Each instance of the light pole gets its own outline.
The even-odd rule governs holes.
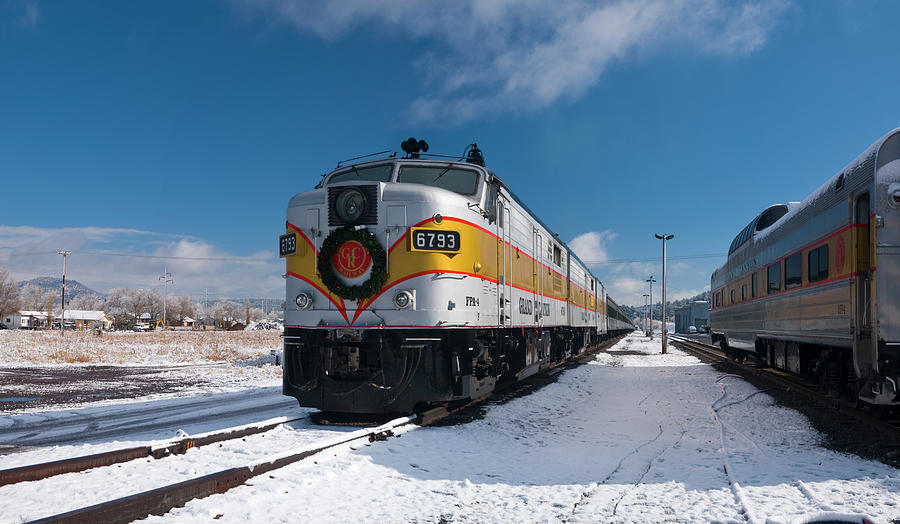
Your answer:
[[[167,326],[167,318],[166,314],[167,304],[167,283],[174,283],[174,280],[171,279],[171,274],[167,272],[167,264],[164,267],[164,274],[157,279],[164,282],[164,300],[163,323],[163,327]]]
[[[655,234],[655,238],[663,240],[662,255],[662,270],[663,272],[662,281],[662,350],[663,355],[667,353],[667,340],[666,307],[666,241],[673,239],[675,234]]]
[[[656,281],[651,274],[650,279],[646,279],[646,282],[648,282],[649,288],[649,294],[648,321],[649,327],[647,333],[652,341],[653,328],[652,319],[652,284]]]
[[[65,337],[64,336],[65,324],[65,302],[66,284],[67,262],[67,256],[72,253],[69,251],[58,251],[57,253],[64,257],[64,267],[62,283],[62,292],[61,301],[62,305],[61,320],[61,336]]]
[[[646,334],[647,329],[647,325],[649,318],[649,299],[650,295],[648,294],[643,294],[642,296],[644,297],[645,303],[645,312],[644,310],[645,316],[644,329]]]

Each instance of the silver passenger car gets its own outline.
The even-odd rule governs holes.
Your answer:
[[[800,203],[772,205],[752,220],[735,238],[730,247],[728,261],[711,275],[712,305],[710,324],[712,339],[740,360],[749,353],[770,365],[819,380],[824,388],[879,406],[900,406],[900,229],[900,127],[885,135]]]

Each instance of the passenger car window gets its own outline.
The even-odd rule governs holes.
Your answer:
[[[800,252],[785,259],[785,289],[789,289],[803,285],[802,284],[802,258]]]
[[[474,171],[444,167],[432,167],[409,166],[401,168],[397,182],[421,184],[448,190],[461,194],[470,195],[476,192],[479,178],[478,173]]]
[[[389,182],[393,168],[392,163],[383,165],[360,168],[351,167],[351,169],[347,171],[333,175],[328,181],[328,184],[350,181],[366,181]]]
[[[828,245],[826,244],[809,252],[808,257],[808,278],[810,282],[813,282],[826,279],[828,278]]]
[[[781,263],[770,265],[767,269],[767,276],[768,284],[767,288],[769,294],[781,291]]]
[[[757,296],[758,282],[758,277],[756,272],[754,272],[751,277],[751,297],[755,298]]]

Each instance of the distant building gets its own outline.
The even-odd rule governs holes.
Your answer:
[[[73,326],[79,330],[87,330],[100,329],[107,330],[111,329],[114,320],[102,311],[78,310],[66,310],[64,315],[65,321],[67,326]]]
[[[709,301],[696,301],[692,303],[675,309],[675,333],[688,333],[691,326],[695,327],[698,332],[704,332],[709,323]]]
[[[12,329],[17,329],[20,327],[21,317],[18,313],[13,313],[0,318],[0,320],[7,328]]]
[[[10,329],[33,329],[47,326],[48,316],[47,312],[43,311],[22,310],[6,316],[0,320]]]

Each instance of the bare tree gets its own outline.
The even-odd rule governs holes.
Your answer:
[[[190,296],[185,294],[183,294],[173,298],[169,303],[167,314],[170,316],[175,318],[180,324],[184,319],[186,317],[194,317],[196,314],[195,305]]]
[[[105,310],[105,305],[106,301],[102,296],[94,294],[82,294],[73,299],[71,302],[67,303],[67,309],[82,310],[101,311]]]
[[[264,320],[266,317],[264,310],[260,308],[250,308],[249,313],[249,321],[257,321]]]
[[[129,319],[130,305],[128,301],[128,292],[127,288],[113,288],[109,293],[106,302],[106,313],[114,319],[114,324],[117,329],[121,329],[129,325]]]
[[[17,283],[10,278],[7,269],[0,268],[0,316],[4,316],[19,311],[21,307],[19,297],[19,289]]]
[[[212,308],[211,314],[218,325],[224,328],[230,327],[233,322],[237,322],[244,313],[242,305],[235,302],[222,299],[215,304]]]
[[[28,284],[21,289],[20,293],[21,305],[22,309],[39,311],[43,309],[46,305],[49,292],[38,286],[33,284]]]

